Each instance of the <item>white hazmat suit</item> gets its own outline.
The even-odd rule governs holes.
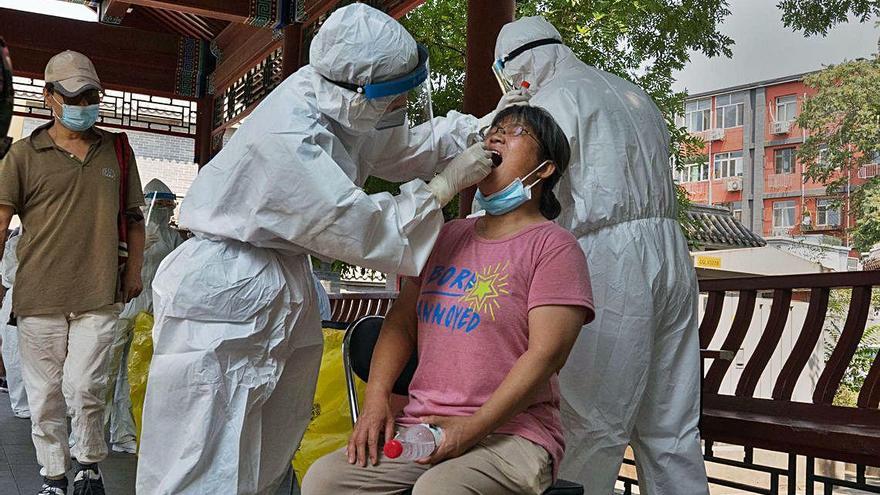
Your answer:
[[[8,324],[12,306],[13,287],[18,265],[16,251],[18,242],[21,237],[17,232],[7,240],[3,258],[0,262],[0,275],[3,285],[7,289],[0,310],[0,330],[2,330],[2,356],[6,371],[9,397],[14,416],[21,418],[30,418],[30,410],[22,376],[18,339],[18,330],[16,326]]]
[[[692,495],[708,493],[698,428],[700,379],[696,277],[684,235],[676,219],[676,199],[669,163],[669,132],[661,112],[643,90],[620,78],[582,63],[567,46],[557,43],[526,50],[503,65],[509,79],[529,81],[533,105],[549,110],[569,138],[573,158],[556,191],[563,209],[559,223],[575,234],[589,261],[597,318],[583,330],[560,375],[567,450],[559,476],[584,483],[588,494],[611,495],[627,444],[633,445],[642,493],[657,495]],[[527,44],[541,40],[562,40],[558,31],[541,17],[524,18],[501,28],[495,51],[498,60]]]
[[[109,382],[108,393],[112,406],[106,409],[110,425],[110,440],[112,449],[119,452],[136,453],[136,434],[134,422],[131,413],[131,401],[127,360],[133,335],[135,317],[142,312],[153,313],[152,282],[162,260],[184,241],[178,232],[171,227],[170,222],[174,212],[176,197],[167,185],[158,179],[153,179],[144,188],[146,208],[146,242],[142,272],[143,292],[128,303],[120,314],[110,369],[113,374]]]
[[[308,253],[391,273],[418,275],[444,222],[436,192],[421,179],[431,179],[436,168],[462,152],[477,127],[477,118],[454,113],[413,129],[403,126],[381,131],[374,130],[391,99],[370,99],[330,81],[361,84],[399,77],[415,69],[418,57],[415,40],[394,19],[361,3],[334,11],[311,42],[310,64],[286,79],[257,106],[221,152],[201,170],[181,206],[180,224],[196,234],[165,259],[153,283],[155,315],[154,350],[147,388],[137,481],[138,494],[271,493],[286,471],[311,416],[315,384],[322,353],[321,324]],[[397,197],[386,193],[368,195],[360,188],[369,175],[404,182]],[[490,171],[488,153],[482,178]]]

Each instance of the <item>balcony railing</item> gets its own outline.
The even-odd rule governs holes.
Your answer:
[[[874,177],[880,174],[880,163],[870,163],[865,165],[861,166],[858,172],[858,177],[861,179],[869,179]]]

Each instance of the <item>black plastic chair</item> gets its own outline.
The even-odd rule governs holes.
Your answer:
[[[359,407],[354,376],[358,376],[363,382],[368,382],[370,366],[374,349],[384,321],[384,316],[366,316],[354,322],[347,328],[343,343],[343,365],[345,372],[352,423],[356,422],[359,412]],[[393,387],[393,393],[401,395],[407,395],[409,386],[417,366],[417,356],[414,352]],[[584,488],[580,484],[560,479],[545,491],[543,495],[584,495]]]

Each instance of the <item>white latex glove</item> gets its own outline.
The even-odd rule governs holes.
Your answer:
[[[445,169],[432,179],[428,186],[439,203],[444,206],[460,191],[479,182],[491,172],[492,168],[491,152],[485,148],[483,142],[478,142],[468,148],[453,160]]]
[[[527,89],[521,89],[512,90],[502,95],[502,96],[495,110],[478,120],[478,125],[480,130],[490,126],[496,114],[507,107],[517,105],[528,105],[531,97]]]

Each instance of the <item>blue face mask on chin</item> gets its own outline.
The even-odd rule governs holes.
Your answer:
[[[83,106],[65,104],[56,100],[62,107],[62,115],[58,118],[63,126],[72,131],[79,132],[83,132],[91,128],[97,121],[99,114],[99,104]]]
[[[527,178],[546,165],[550,160],[543,162],[523,178],[516,178],[506,187],[485,197],[478,188],[475,195],[475,199],[481,209],[485,210],[488,215],[498,216],[507,213],[517,208],[531,199],[531,188],[541,180],[540,178],[528,186],[524,186],[522,181]]]

